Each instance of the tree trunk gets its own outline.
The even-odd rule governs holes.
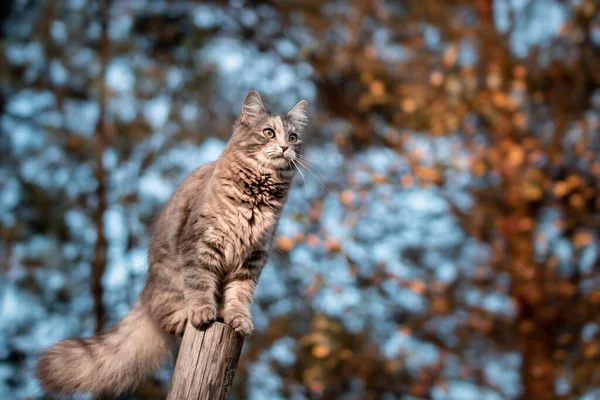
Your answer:
[[[97,203],[93,218],[95,227],[96,239],[92,264],[92,292],[95,308],[96,323],[95,330],[96,334],[100,334],[103,330],[104,322],[103,292],[102,279],[105,270],[107,258],[107,241],[104,232],[104,216],[107,208],[106,173],[103,163],[103,155],[105,151],[107,138],[105,121],[106,115],[106,69],[109,55],[108,50],[109,43],[108,32],[109,9],[110,5],[109,0],[101,0],[100,5],[102,34],[100,44],[100,60],[101,66],[99,94],[99,114],[96,128],[94,146],[95,176],[98,185],[95,192]]]
[[[180,348],[167,400],[222,400],[227,399],[231,387],[243,344],[243,338],[236,333],[230,326],[216,321],[209,328],[198,330],[188,322]]]
[[[557,364],[554,358],[554,335],[559,325],[555,320],[543,320],[538,314],[543,306],[539,304],[530,304],[521,299],[521,314],[519,320],[519,327],[520,332],[519,339],[522,357],[521,374],[524,399],[547,400],[557,399],[555,387],[557,376]]]

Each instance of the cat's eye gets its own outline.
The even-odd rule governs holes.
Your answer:
[[[275,132],[271,129],[269,128],[267,128],[263,130],[263,134],[268,138],[271,139],[275,137]]]
[[[290,143],[294,143],[298,141],[298,137],[297,134],[293,133],[290,133],[288,136],[288,140]]]

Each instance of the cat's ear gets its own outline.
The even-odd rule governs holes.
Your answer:
[[[308,104],[306,100],[302,100],[296,104],[287,114],[292,120],[296,124],[303,128],[308,122],[307,110]]]
[[[244,100],[240,116],[240,120],[243,124],[250,125],[263,113],[267,111],[262,101],[260,94],[254,90],[249,91]]]

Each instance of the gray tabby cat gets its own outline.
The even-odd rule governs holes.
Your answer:
[[[64,340],[45,351],[38,365],[38,375],[43,388],[49,391],[67,394],[78,392],[117,394],[133,387],[156,369],[171,356],[176,335],[182,335],[188,320],[197,328],[216,320],[220,305],[224,321],[242,335],[247,335],[253,331],[250,308],[258,279],[267,258],[295,171],[295,159],[301,154],[303,130],[307,122],[307,102],[303,99],[288,113],[280,115],[269,114],[257,91],[250,91],[245,98],[240,116],[231,138],[219,159],[192,172],[177,189],[157,220],[148,253],[149,271],[146,285],[135,307],[118,323],[108,331],[96,337]]]

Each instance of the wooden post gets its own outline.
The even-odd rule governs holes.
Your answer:
[[[217,321],[205,329],[197,329],[188,322],[181,344],[170,388],[168,393],[167,400],[223,400],[227,399],[233,380],[243,344],[243,338],[239,335],[228,325]]]

